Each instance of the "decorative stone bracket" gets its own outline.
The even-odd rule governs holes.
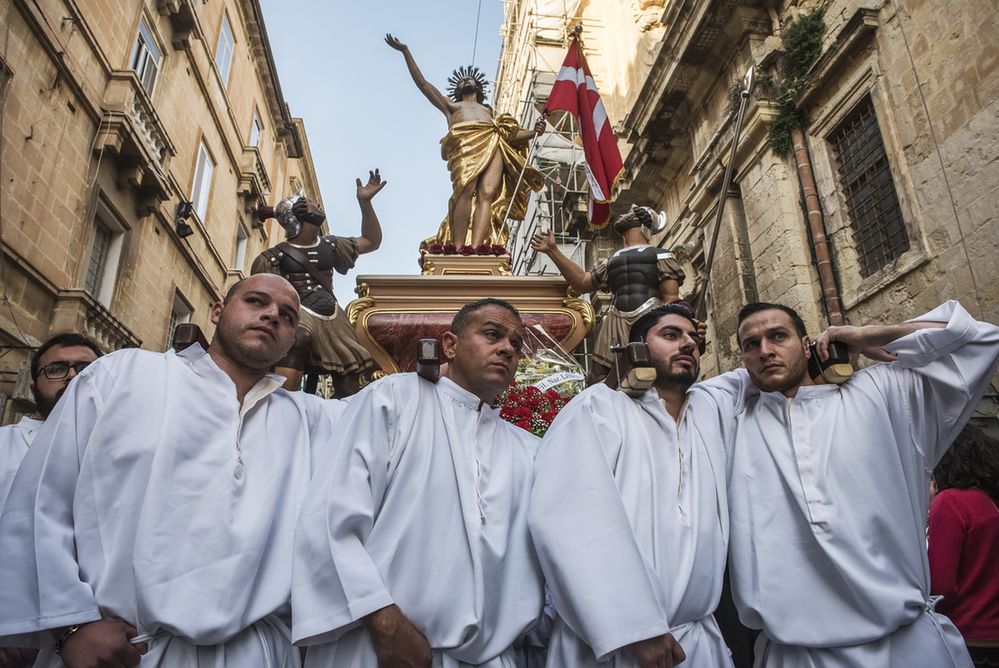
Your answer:
[[[255,146],[244,149],[242,156],[238,187],[238,193],[254,204],[261,197],[265,198],[271,193],[271,183],[259,151]]]
[[[146,93],[132,70],[115,70],[106,90],[102,116],[94,148],[95,152],[106,152],[116,160],[118,187],[135,189],[139,192],[137,212],[140,216],[149,213],[170,197],[170,184],[166,175],[170,160],[176,151]]]
[[[158,13],[169,18],[173,32],[172,44],[175,49],[182,50],[189,46],[191,38],[200,38],[198,27],[196,11],[191,0],[157,0],[156,5]]]

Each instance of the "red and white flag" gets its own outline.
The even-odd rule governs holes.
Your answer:
[[[623,170],[623,162],[617,145],[617,141],[595,83],[588,68],[578,37],[574,36],[568,52],[551,91],[545,111],[564,110],[573,114],[578,122],[584,150],[586,168],[590,189],[589,217],[591,226],[598,227],[606,224],[609,217],[609,203],[613,197],[613,188],[617,179]]]

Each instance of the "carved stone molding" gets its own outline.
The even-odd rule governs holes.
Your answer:
[[[261,198],[266,198],[270,195],[272,187],[271,182],[264,165],[259,150],[255,147],[249,147],[244,149],[242,156],[238,187],[237,192],[246,198],[247,202],[254,203]]]
[[[156,0],[156,7],[159,14],[169,18],[173,33],[172,44],[175,49],[180,50],[190,46],[191,37],[200,38],[197,19],[196,11],[192,0]]]
[[[662,21],[667,0],[631,0],[632,11],[637,25],[642,32],[645,32],[663,25]]]
[[[79,289],[66,289],[58,291],[51,321],[50,331],[74,331],[83,333],[97,342],[102,349],[108,352],[124,348],[139,347],[142,341],[104,306],[86,291]]]
[[[170,187],[167,175],[170,160],[175,153],[174,147],[150,100],[132,70],[115,70],[106,89],[94,151],[109,155],[116,160],[118,186],[140,191],[141,199],[148,203],[155,200],[164,201],[170,197]]]

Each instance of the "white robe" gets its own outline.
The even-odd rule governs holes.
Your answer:
[[[597,383],[566,405],[547,433],[538,459],[529,515],[530,527],[558,617],[548,650],[548,668],[595,668],[600,661],[616,667],[637,666],[633,656],[621,647],[672,631],[687,654],[686,666],[712,668],[732,665],[730,655],[712,614],[720,600],[727,549],[728,515],[726,502],[724,437],[713,398],[708,393],[689,397],[677,425],[653,389],[637,400]]]
[[[335,465],[315,476],[297,529],[293,589],[293,638],[299,644],[310,645],[306,662],[310,666],[377,668],[369,633],[358,620],[394,602],[427,639],[434,652],[434,666],[513,666],[513,643],[539,619],[543,604],[543,583],[527,528],[526,515],[538,438],[500,419],[497,410],[480,404],[480,400],[445,377],[435,385],[412,374],[397,374],[377,381],[354,397],[341,419],[337,440],[340,444]]]
[[[294,523],[311,474],[315,453],[328,443],[341,404],[279,389],[282,377],[271,374],[257,382],[239,406],[234,383],[197,344],[180,353],[125,350],[100,358],[72,382],[34,441],[16,477],[0,525],[0,645],[52,644],[48,629],[115,616],[134,624],[142,638],[152,636],[141,666],[298,666],[298,652],[290,643],[288,620]],[[36,665],[56,667],[62,664],[47,648]]]
[[[794,399],[751,388],[737,419],[737,431],[730,462],[731,571],[734,597],[744,625],[763,630],[757,645],[757,665],[770,667],[850,668],[971,665],[961,637],[947,618],[932,611],[925,537],[929,482],[932,469],[966,423],[995,370],[999,354],[999,327],[975,321],[957,302],[950,302],[915,320],[947,322],[946,329],[923,329],[886,346],[899,360],[858,371],[845,385],[802,386]]]
[[[14,477],[28,449],[43,421],[24,416],[15,424],[0,427],[0,513],[2,513],[7,495],[13,482]]]

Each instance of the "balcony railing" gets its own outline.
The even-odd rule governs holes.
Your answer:
[[[97,342],[102,349],[109,352],[123,348],[139,347],[142,341],[104,306],[85,290],[77,289],[65,289],[58,292],[52,318],[51,331],[70,331],[83,333]]]
[[[105,152],[116,159],[119,185],[124,188],[134,188],[140,190],[143,196],[140,201],[152,206],[169,198],[169,182],[166,176],[170,160],[176,152],[145,90],[132,70],[114,70],[106,90],[98,138],[95,144],[95,151]]]
[[[242,157],[239,192],[253,197],[270,195],[271,183],[259,151],[255,146],[244,149]]]

